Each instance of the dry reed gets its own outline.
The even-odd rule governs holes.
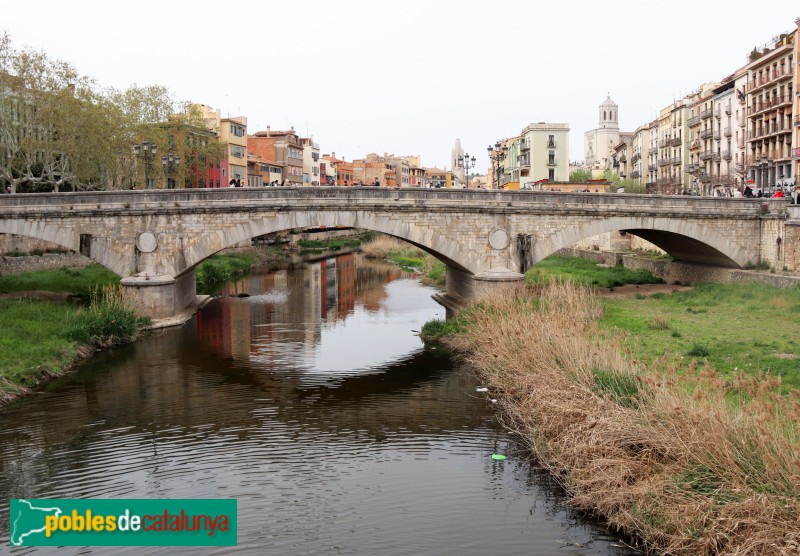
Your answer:
[[[800,554],[800,397],[780,395],[778,378],[741,376],[726,382],[710,369],[691,364],[683,368],[665,358],[648,367],[636,362],[619,337],[603,332],[595,322],[602,308],[591,292],[568,284],[553,283],[534,290],[522,287],[482,299],[460,317],[467,323],[466,330],[445,340],[467,358],[495,391],[505,424],[525,441],[537,459],[561,481],[577,508],[605,518],[610,525],[640,539],[646,548],[675,555],[718,554],[743,555]]]
[[[424,252],[406,242],[391,236],[385,235],[378,235],[375,239],[362,246],[362,253],[369,258],[384,259],[396,254],[408,257],[420,257],[424,256]]]

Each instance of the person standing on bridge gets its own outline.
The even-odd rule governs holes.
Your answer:
[[[375,187],[379,187],[380,186],[380,182],[378,176],[377,178],[376,176],[375,181],[373,184]]]

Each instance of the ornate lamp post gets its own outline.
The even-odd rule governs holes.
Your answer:
[[[463,156],[459,155],[457,163],[459,168],[465,168],[466,184],[466,188],[469,189],[469,169],[475,167],[476,159],[473,155],[470,159],[470,156],[467,152]]]
[[[150,165],[150,161],[155,158],[157,148],[155,143],[151,143],[146,140],[144,140],[141,145],[138,144],[133,146],[134,154],[137,156],[141,156],[144,161],[145,181],[145,188],[150,189],[149,173]]]
[[[769,170],[771,166],[773,161],[762,154],[760,165],[761,167],[761,190],[763,195],[766,196],[768,191],[766,189],[769,184]]]
[[[493,168],[492,184],[494,189],[500,189],[500,164],[504,161],[507,151],[507,147],[498,141],[494,146],[490,145],[487,149],[489,157],[492,162]],[[495,176],[498,178],[495,181]],[[498,184],[495,187],[495,182]]]
[[[180,156],[169,152],[168,155],[161,157],[162,167],[167,175],[167,185],[168,189],[175,189],[176,185],[175,180],[173,176],[176,171],[180,163]]]

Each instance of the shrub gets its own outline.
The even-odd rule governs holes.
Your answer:
[[[687,356],[698,357],[704,357],[709,355],[709,350],[705,345],[699,344],[693,344],[691,348],[687,352]]]
[[[69,328],[68,337],[82,344],[97,346],[113,345],[131,342],[138,338],[141,328],[149,323],[149,319],[138,318],[118,288],[111,286],[105,286],[99,290],[95,290],[92,294],[89,306],[78,311],[72,318]]]

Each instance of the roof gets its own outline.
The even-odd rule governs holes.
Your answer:
[[[601,103],[600,107],[606,107],[617,108],[618,106],[612,99],[611,101],[610,95]]]

